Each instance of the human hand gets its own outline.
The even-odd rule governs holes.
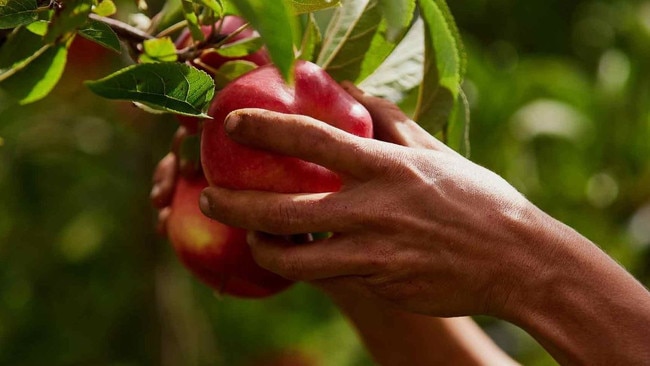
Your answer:
[[[156,230],[159,234],[165,236],[167,235],[166,224],[171,211],[170,205],[171,205],[179,174],[186,177],[195,176],[201,174],[199,165],[197,163],[183,160],[179,157],[182,146],[187,137],[191,135],[185,126],[181,126],[176,131],[172,139],[171,150],[157,165],[154,171],[152,182],[152,189],[150,193],[150,200],[154,208],[158,209],[158,220]]]
[[[178,174],[178,159],[175,153],[170,152],[158,163],[153,175],[153,185],[150,194],[150,199],[152,204],[158,211],[158,219],[156,227],[156,231],[161,235],[166,235],[166,224],[171,212],[170,206],[175,188]]]
[[[235,191],[217,187],[204,190],[202,208],[205,214],[226,224],[256,231],[248,239],[259,265],[290,279],[317,282],[321,287],[342,286],[391,303],[404,310],[440,316],[499,313],[516,287],[519,276],[536,270],[525,238],[530,232],[534,206],[500,177],[460,156],[432,137],[387,102],[373,102],[348,86],[350,92],[368,106],[377,126],[377,137],[392,143],[356,137],[306,116],[286,115],[258,109],[247,109],[233,112],[226,121],[226,130],[230,137],[243,144],[311,161],[334,170],[342,176],[343,186],[339,192],[315,194],[283,194],[253,191]],[[311,232],[334,232],[333,236],[326,240],[297,245],[288,242],[283,236]]]

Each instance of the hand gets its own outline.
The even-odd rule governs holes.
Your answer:
[[[176,131],[172,139],[171,147],[171,151],[158,163],[153,175],[153,185],[150,194],[150,199],[153,206],[158,209],[158,216],[157,231],[160,235],[167,236],[166,223],[171,211],[170,205],[171,205],[176,186],[177,179],[180,174],[186,177],[201,174],[199,166],[195,162],[185,161],[179,158],[181,148],[186,138],[191,135],[185,127],[181,126]]]
[[[343,179],[342,191],[320,194],[282,194],[252,191],[236,191],[215,187],[205,189],[201,205],[205,214],[224,223],[256,231],[249,239],[255,257],[260,265],[290,279],[317,282],[321,287],[344,286],[391,303],[402,309],[432,315],[449,316],[473,314],[498,313],[516,286],[517,278],[513,273],[534,273],[536,264],[528,259],[530,250],[543,251],[545,248],[530,248],[521,239],[531,225],[533,206],[500,177],[460,156],[432,137],[388,102],[366,96],[348,85],[350,92],[369,108],[375,122],[377,137],[392,143],[356,137],[306,116],[286,115],[255,109],[240,110],[232,113],[225,122],[230,137],[243,144],[311,161],[336,171]],[[333,236],[326,240],[299,245],[290,244],[281,236],[311,232],[334,232]]]
[[[344,183],[341,191],[321,194],[279,194],[267,192],[233,191],[216,187],[206,189],[200,203],[204,213],[228,224],[256,230],[248,240],[260,265],[291,279],[311,281],[330,292],[336,300],[347,301],[348,311],[355,311],[360,295],[364,304],[373,299],[390,303],[398,309],[438,316],[485,314],[511,321],[530,333],[562,364],[646,364],[650,359],[647,341],[650,336],[650,292],[588,239],[536,208],[500,177],[460,156],[430,136],[389,103],[366,95],[348,84],[348,91],[371,111],[378,141],[356,137],[304,116],[288,115],[253,109],[234,111],[225,123],[230,137],[244,144],[312,161],[338,172]],[[283,235],[314,232],[334,232],[330,239],[297,245],[263,232]],[[362,321],[366,316],[372,307],[362,307],[359,317]],[[410,324],[428,323],[412,317]],[[378,350],[388,348],[379,343]]]
[[[178,174],[178,159],[175,153],[170,152],[159,162],[154,172],[152,189],[150,195],[150,199],[154,207],[158,209],[158,221],[156,231],[161,235],[166,235],[166,223],[171,211],[170,205],[172,200]]]

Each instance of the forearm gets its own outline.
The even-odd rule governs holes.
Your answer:
[[[537,246],[552,246],[551,256],[543,256],[551,261],[538,268],[534,280],[523,282],[534,285],[514,294],[509,304],[518,304],[508,319],[530,332],[561,364],[650,364],[650,292],[591,242],[566,226],[538,211],[537,216],[543,218],[547,230],[539,231],[535,237]]]
[[[335,301],[341,310],[355,327],[359,335],[377,364],[384,366],[449,364],[470,365],[512,365],[517,364],[498,348],[471,318],[440,318],[404,312],[380,305],[375,301],[354,297],[333,296]]]

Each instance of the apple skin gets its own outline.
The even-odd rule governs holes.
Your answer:
[[[198,204],[201,191],[208,186],[207,181],[202,177],[191,179],[180,177],[176,187],[167,224],[168,236],[179,259],[194,275],[219,293],[246,298],[260,298],[269,296],[279,292],[290,286],[292,282],[260,267],[254,261],[246,239],[246,230],[231,227],[210,219],[203,215]]]
[[[294,86],[286,85],[278,70],[272,65],[262,66],[242,76],[228,84],[214,99],[208,113],[214,119],[204,121],[201,145],[201,159],[204,173],[210,185],[234,189],[259,190],[286,193],[313,193],[338,191],[341,186],[340,177],[335,173],[321,166],[295,158],[250,148],[237,143],[227,137],[224,128],[224,120],[229,113],[235,110],[245,108],[260,108],[282,113],[300,114],[309,116],[356,135],[368,138],[372,138],[372,120],[367,110],[338,85],[325,71],[315,64],[304,61],[296,61]]]
[[[222,56],[216,52],[209,52],[203,53],[200,57],[201,62],[209,67],[209,69],[190,61],[189,64],[212,74],[210,69],[217,70],[225,63],[229,61],[242,60],[251,62],[259,66],[265,65],[270,63],[270,57],[265,47],[259,50],[246,56],[231,58]],[[225,36],[235,31],[247,22],[241,17],[229,15],[215,23],[215,30],[220,28],[220,34]],[[194,134],[198,132],[199,126],[201,119],[193,117],[183,116],[177,116],[180,123],[188,129],[189,133]],[[185,29],[179,36],[175,43],[177,49],[182,49],[192,44],[192,39],[189,30]],[[247,28],[230,39],[227,43],[231,43],[242,40],[254,37],[256,34],[253,29]],[[212,26],[202,26],[201,29],[204,35],[208,37],[212,30]]]

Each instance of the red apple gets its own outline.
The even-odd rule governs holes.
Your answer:
[[[223,124],[225,117],[232,111],[243,108],[261,108],[278,112],[307,115],[356,135],[368,138],[372,137],[372,120],[366,109],[348,94],[320,67],[310,62],[298,61],[295,66],[294,85],[290,86],[286,84],[276,68],[272,65],[262,66],[236,79],[220,91],[210,107],[209,113],[214,119],[204,121],[201,146],[201,158],[205,176],[210,184],[233,189],[252,189],[288,193],[338,191],[341,183],[337,174],[323,167],[298,159],[249,148],[235,142],[226,136]]]
[[[204,216],[200,210],[198,203],[201,191],[209,185],[203,177],[192,179],[182,177],[178,180],[171,206],[171,213],[167,222],[168,236],[180,260],[195,276],[220,293],[249,298],[258,298],[272,295],[287,288],[292,282],[257,266],[254,261],[249,247],[246,242],[246,231],[219,223]]]
[[[271,59],[265,48],[259,50],[246,56],[230,58],[221,55],[216,52],[203,52],[199,58],[201,63],[190,61],[190,64],[211,74],[225,63],[229,61],[240,60],[249,61],[259,66],[269,64]],[[216,22],[214,28],[219,31],[219,36],[226,36],[234,32],[247,22],[242,18],[237,16],[225,16],[223,19]],[[193,134],[197,133],[201,119],[193,117],[182,116],[178,116],[179,122],[187,128],[189,132]],[[191,45],[193,40],[188,29],[185,29],[178,38],[176,42],[176,48],[182,49]],[[227,43],[232,43],[256,36],[256,32],[251,28],[247,28],[230,38]],[[202,26],[201,29],[205,36],[209,37],[212,31],[212,26]]]

